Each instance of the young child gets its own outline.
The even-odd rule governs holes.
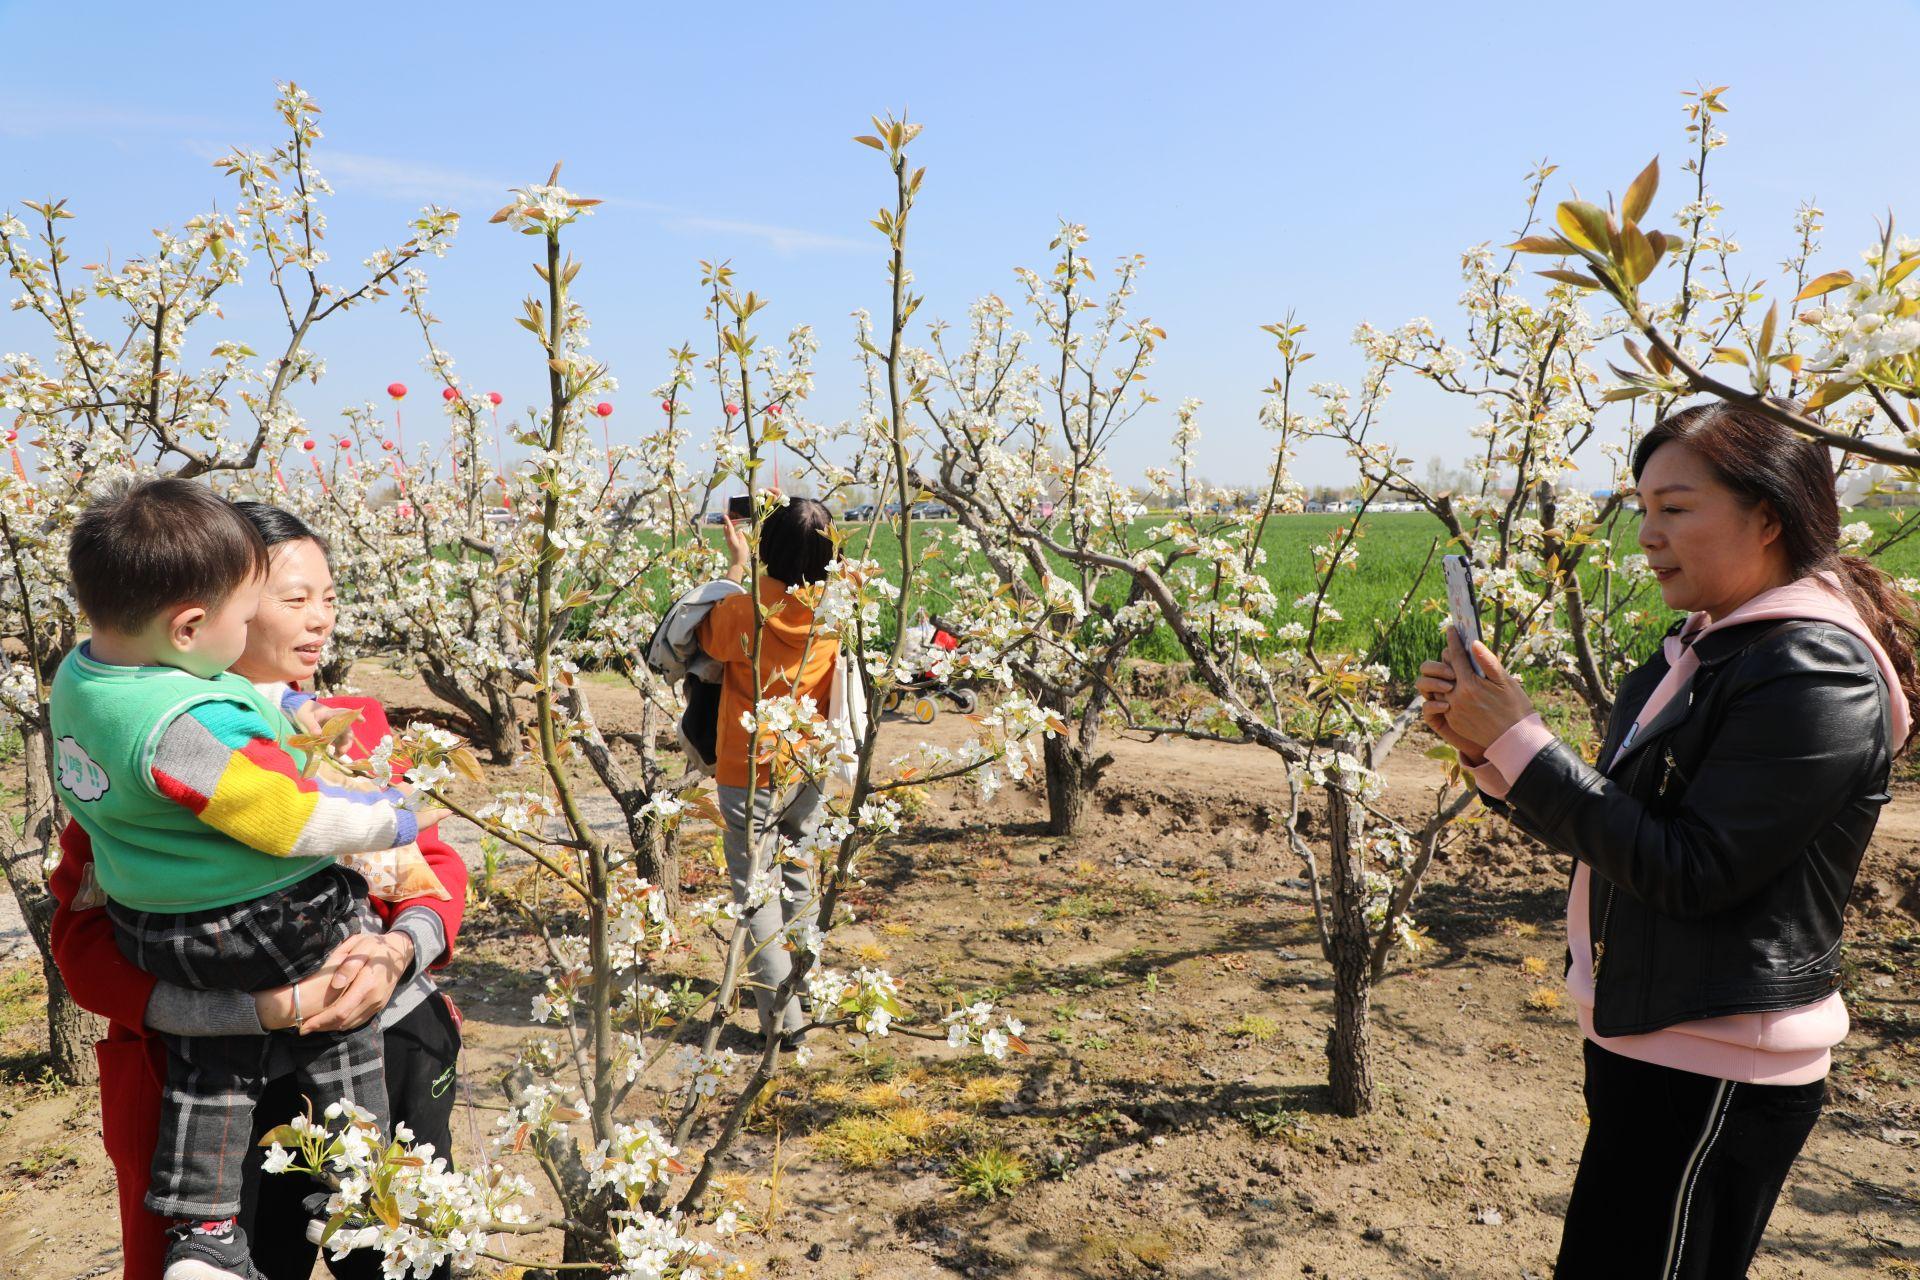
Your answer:
[[[353,790],[310,777],[279,742],[280,710],[250,683],[226,670],[242,654],[267,567],[267,551],[253,525],[203,485],[166,478],[133,485],[85,510],[76,525],[68,557],[74,595],[93,630],[56,673],[50,703],[60,798],[92,840],[98,877],[121,950],[140,968],[188,988],[255,991],[294,983],[316,972],[332,949],[361,928],[365,882],[336,863],[341,855],[388,849],[414,841],[420,822],[397,791]],[[385,1093],[379,1028],[301,1036],[296,1029],[262,1036],[163,1037],[168,1053],[166,1090],[147,1206],[174,1221],[164,1280],[257,1280],[237,1223],[253,1106],[268,1081],[291,1073],[317,1114],[334,1101],[352,1102],[385,1123]]]

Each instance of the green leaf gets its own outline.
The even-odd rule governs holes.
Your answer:
[[[1836,403],[1860,389],[1861,382],[1839,379],[1830,379],[1821,383],[1813,389],[1806,402],[1806,407],[1810,410],[1826,408]]]
[[[1713,362],[1740,364],[1743,367],[1750,367],[1750,362],[1746,351],[1737,347],[1723,346],[1713,348]]]
[[[1810,298],[1822,296],[1833,291],[1854,283],[1854,278],[1849,271],[1840,270],[1829,272],[1817,277],[1806,285],[1792,300],[1796,302]]]
[[[1631,183],[1622,201],[1621,214],[1626,221],[1637,223],[1643,220],[1659,184],[1659,166],[1657,155]]]
[[[1658,262],[1659,255],[1655,253],[1647,236],[1632,222],[1627,222],[1621,230],[1622,255],[1628,278],[1636,285],[1646,280],[1651,274]]]
[[[1604,210],[1586,201],[1566,201],[1557,207],[1556,221],[1567,238],[1579,247],[1600,253],[1609,253],[1611,247],[1610,220]]]
[[[879,138],[868,135],[856,135],[853,140],[879,151],[885,151],[885,145]]]
[[[1549,279],[1587,289],[1599,290],[1603,287],[1600,281],[1590,276],[1575,271],[1557,270],[1542,270],[1538,274]]]
[[[1579,251],[1574,244],[1559,236],[1527,236],[1506,246],[1509,250],[1521,253],[1549,254],[1563,256],[1575,254]]]
[[[1914,256],[1899,264],[1887,274],[1885,284],[1890,287],[1898,284],[1920,267],[1920,256]]]
[[[1762,323],[1757,351],[1763,361],[1771,352],[1776,334],[1778,321],[1778,307],[1777,302],[1771,306]]]

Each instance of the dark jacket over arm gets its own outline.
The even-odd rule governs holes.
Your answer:
[[[1839,940],[1847,896],[1883,803],[1891,758],[1889,697],[1872,656],[1856,638],[1829,624],[1759,622],[1713,634],[1698,641],[1701,663],[1686,700],[1670,704],[1602,774],[1558,741],[1543,749],[1512,784],[1501,810],[1532,834],[1593,868],[1593,939],[1604,950],[1606,969],[1596,972],[1596,1029],[1607,1036],[1644,1031],[1697,1018],[1787,1008],[1818,999],[1837,984]],[[1616,742],[1666,667],[1657,657],[1658,672],[1642,669],[1631,681],[1639,696],[1618,704],[1608,738]]]

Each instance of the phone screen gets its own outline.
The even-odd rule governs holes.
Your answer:
[[[730,517],[736,521],[750,521],[753,515],[751,498],[745,494],[728,498],[727,510]]]
[[[1476,595],[1474,589],[1471,564],[1465,556],[1448,555],[1443,558],[1443,568],[1447,589],[1450,618],[1455,629],[1460,635],[1476,674],[1485,675],[1470,655],[1473,642],[1482,640]]]

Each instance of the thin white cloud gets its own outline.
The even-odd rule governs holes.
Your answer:
[[[663,226],[675,231],[712,236],[741,236],[760,240],[781,253],[868,251],[872,245],[851,238],[789,227],[691,215],[682,215],[663,219]]]
[[[512,182],[461,170],[328,148],[315,154],[315,164],[340,194],[367,194],[409,201],[449,203],[457,201],[494,201],[496,205],[506,203]]]
[[[367,154],[329,150],[316,156],[316,163],[341,194],[367,194],[411,201],[465,202],[492,206],[506,203],[512,182],[471,172]],[[624,208],[657,215],[660,226],[670,231],[707,236],[745,237],[761,241],[781,253],[866,251],[871,246],[853,239],[797,228],[691,214],[657,202],[625,196],[611,196],[604,198],[602,208]]]
[[[91,135],[118,137],[130,134],[219,132],[228,127],[225,123],[208,117],[162,115],[101,105],[42,102],[31,104],[0,100],[0,135],[19,138],[71,135]]]
[[[439,203],[491,209],[506,203],[511,187],[540,179],[538,174],[515,182],[498,176],[397,158],[328,148],[314,157],[319,169],[341,195],[362,195],[419,203]],[[76,134],[113,136],[162,133],[178,135],[189,152],[209,161],[226,155],[232,147],[210,140],[228,131],[227,124],[204,117],[154,115],[107,106],[82,104],[16,105],[0,101],[0,136],[31,137]],[[603,205],[654,214],[662,229],[691,236],[744,238],[758,241],[783,254],[863,252],[872,246],[854,238],[787,226],[707,216],[636,197],[609,196]]]

